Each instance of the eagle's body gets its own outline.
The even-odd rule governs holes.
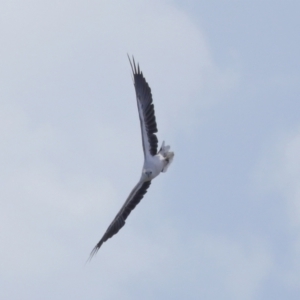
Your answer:
[[[156,135],[157,129],[151,90],[142,73],[140,70],[139,65],[136,66],[134,59],[132,63],[129,57],[132,70],[137,102],[141,128],[142,141],[144,154],[144,163],[140,180],[131,192],[124,204],[106,231],[104,235],[92,251],[90,257],[91,259],[95,255],[100,248],[102,244],[118,232],[124,225],[127,217],[144,196],[151,183],[151,181],[161,173],[166,171],[173,159],[174,153],[169,151],[170,147],[169,146],[165,146],[163,141],[160,151],[157,151],[158,140]]]

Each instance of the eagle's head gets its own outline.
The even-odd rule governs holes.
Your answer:
[[[144,169],[143,172],[143,176],[145,180],[151,180],[152,178],[152,174],[153,174],[152,170],[146,169]]]

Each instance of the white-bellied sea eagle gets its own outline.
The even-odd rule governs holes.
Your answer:
[[[90,259],[95,255],[102,245],[105,242],[119,231],[125,224],[127,218],[131,212],[141,200],[146,193],[150,185],[152,180],[162,172],[166,172],[174,157],[174,153],[169,151],[171,147],[165,146],[164,141],[159,151],[157,151],[158,144],[158,140],[156,135],[157,127],[151,90],[142,73],[138,63],[136,66],[134,58],[131,61],[128,55],[133,74],[133,78],[139,115],[141,129],[142,141],[144,156],[144,162],[141,177],[139,181],[133,189],[122,207],[110,225],[101,239],[93,249],[90,255]]]

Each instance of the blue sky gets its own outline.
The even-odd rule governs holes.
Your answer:
[[[17,1],[1,1],[0,24],[1,47],[0,128],[1,193],[0,210],[0,296],[4,299],[178,299],[224,299],[253,300],[300,299],[300,144],[299,91],[300,81],[299,4],[295,1],[80,1]],[[127,53],[134,55],[152,89],[158,126],[158,139],[171,145],[176,157],[168,172],[155,179],[144,199],[129,217],[124,228],[104,245],[91,263],[84,265],[89,253],[100,238],[139,178],[143,161],[139,122]]]

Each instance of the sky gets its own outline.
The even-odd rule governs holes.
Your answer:
[[[125,1],[67,0],[58,1],[16,0],[10,1],[0,0],[0,82],[0,298],[13,300],[66,299],[149,299],[298,300],[300,295],[300,113],[300,36],[299,1],[198,0],[129,0]],[[131,214],[118,234],[104,244],[90,263],[85,264],[90,252],[102,236],[140,176],[143,163],[143,156],[137,108],[127,53],[134,56],[152,90],[158,127],[158,143],[167,142],[176,155],[168,171],[155,179],[144,198]]]

